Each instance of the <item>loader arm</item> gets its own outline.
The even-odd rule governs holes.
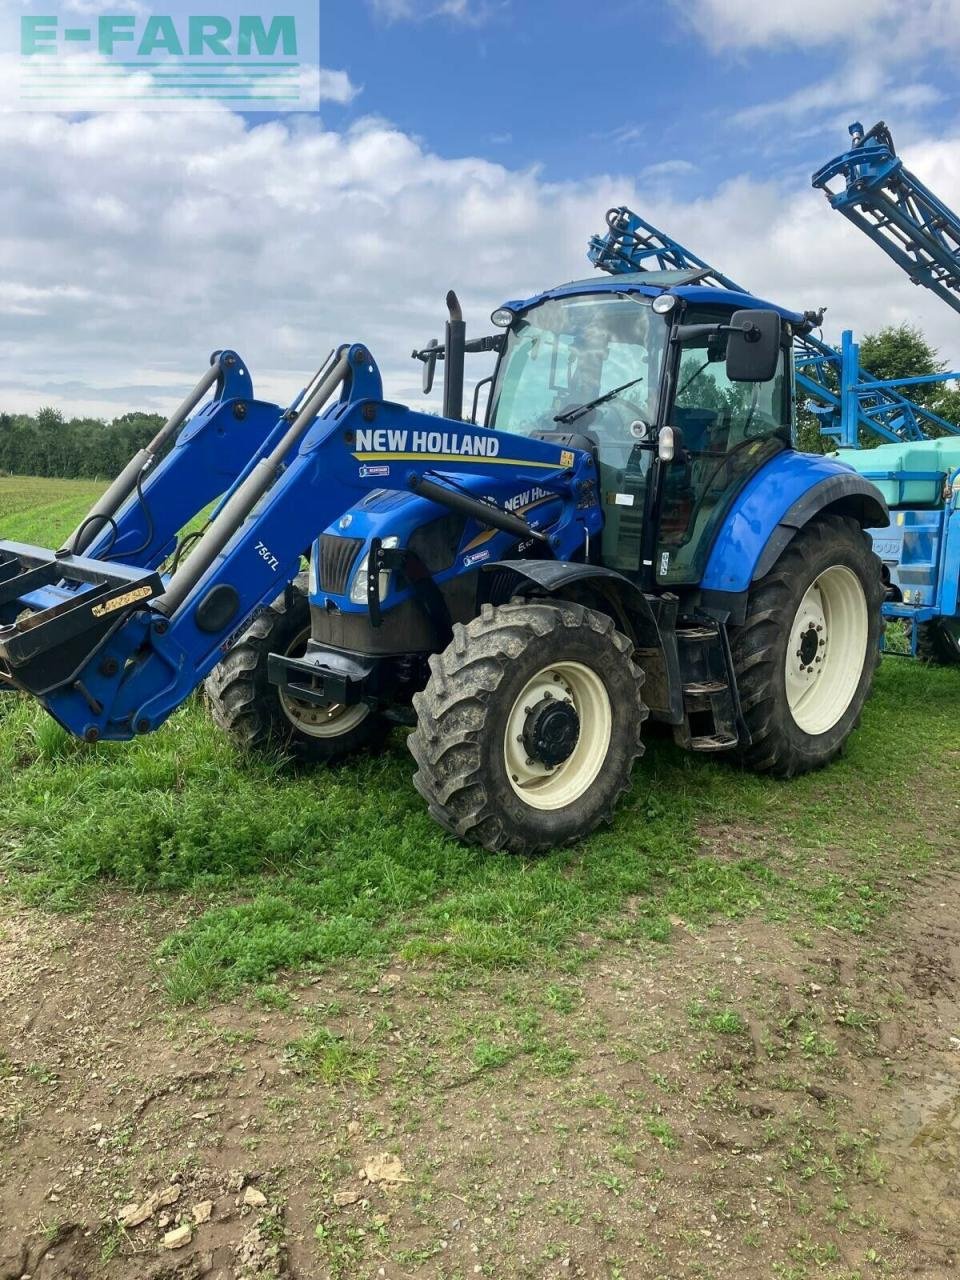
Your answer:
[[[87,740],[121,740],[156,729],[186,699],[231,646],[257,609],[273,601],[298,574],[302,551],[351,505],[376,488],[428,490],[441,507],[449,491],[451,506],[464,499],[463,484],[445,483],[445,475],[502,477],[555,490],[563,500],[559,519],[540,536],[559,560],[575,555],[603,521],[597,503],[583,500],[593,485],[593,461],[589,454],[542,440],[494,431],[421,413],[384,401],[380,374],[365,345],[341,346],[303,395],[300,407],[278,415],[276,406],[259,409],[232,462],[224,463],[218,432],[234,412],[229,398],[196,416],[141,490],[152,510],[153,531],[149,546],[126,561],[114,557],[106,530],[77,555],[0,542],[0,656],[0,676],[37,697],[68,731]],[[172,575],[155,569],[188,515],[224,488],[224,476],[233,481],[202,536]],[[135,492],[117,514],[113,546],[137,545],[135,525],[143,506]],[[498,522],[497,510],[472,501]]]

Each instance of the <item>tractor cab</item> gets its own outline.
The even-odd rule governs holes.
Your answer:
[[[745,481],[776,454],[792,447],[794,406],[791,351],[792,330],[802,317],[772,308],[750,296],[689,284],[696,272],[645,272],[629,277],[574,282],[525,301],[508,303],[492,315],[505,334],[489,404],[488,427],[551,439],[567,433],[572,444],[593,449],[598,463],[604,524],[601,559],[605,566],[629,574],[647,569],[647,585],[699,584],[716,532]]]

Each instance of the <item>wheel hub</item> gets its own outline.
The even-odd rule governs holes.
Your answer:
[[[517,695],[505,723],[503,751],[507,777],[514,792],[530,807],[542,810],[557,810],[576,802],[594,782],[606,758],[612,734],[612,707],[602,679],[593,669],[577,661],[560,660],[544,666],[530,678]]]
[[[523,743],[529,757],[552,769],[570,757],[579,740],[580,730],[580,721],[575,707],[567,701],[559,701],[548,692],[530,711],[523,728]]]
[[[812,623],[806,631],[801,634],[799,645],[799,660],[802,667],[811,665],[817,656],[820,645],[820,639],[816,628]]]

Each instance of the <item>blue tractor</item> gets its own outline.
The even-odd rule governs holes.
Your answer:
[[[574,841],[611,816],[642,750],[647,716],[669,726],[677,742],[691,751],[728,754],[756,770],[788,778],[831,762],[857,724],[878,661],[882,595],[880,563],[864,530],[887,524],[887,507],[876,487],[846,465],[794,450],[795,386],[792,344],[815,320],[728,288],[707,286],[697,269],[631,271],[569,283],[497,309],[490,336],[469,340],[452,293],[445,339],[419,351],[427,390],[444,362],[442,417],[385,400],[377,364],[363,343],[338,347],[289,408],[259,401],[238,353],[217,351],[200,383],[57,551],[0,542],[0,669],[4,680],[38,699],[63,727],[91,743],[155,731],[204,681],[213,718],[244,748],[277,743],[294,756],[326,764],[379,745],[394,724],[409,725],[416,787],[443,828],[489,849],[531,852]],[[465,353],[495,352],[496,366],[482,423],[462,418]],[[201,530],[181,532],[210,503],[216,504]]]

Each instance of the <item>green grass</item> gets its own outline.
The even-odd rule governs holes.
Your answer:
[[[269,981],[280,969],[321,968],[352,959],[426,959],[452,970],[550,964],[567,969],[606,939],[666,939],[677,917],[691,924],[753,912],[860,931],[887,908],[902,876],[944,858],[957,815],[955,780],[960,748],[960,673],[887,659],[880,670],[875,695],[844,759],[825,772],[783,784],[745,774],[720,761],[683,755],[665,741],[652,741],[614,826],[570,850],[531,860],[491,854],[453,842],[430,820],[411,783],[412,765],[398,730],[385,753],[331,770],[295,771],[277,759],[243,758],[219,735],[196,698],[154,735],[126,744],[87,745],[68,738],[38,706],[16,696],[0,697],[0,869],[8,889],[49,908],[73,909],[104,885],[186,896],[191,919],[165,942],[160,959],[170,997],[179,1004]],[[716,853],[700,839],[705,826],[729,839]],[[716,1009],[714,1031],[736,1035],[738,1026]],[[8,516],[0,533],[24,533]],[[48,544],[63,526],[37,531]]]
[[[52,541],[59,545],[72,531],[106,487],[106,482],[83,480],[67,480],[36,477],[0,476],[0,537],[46,546]]]

